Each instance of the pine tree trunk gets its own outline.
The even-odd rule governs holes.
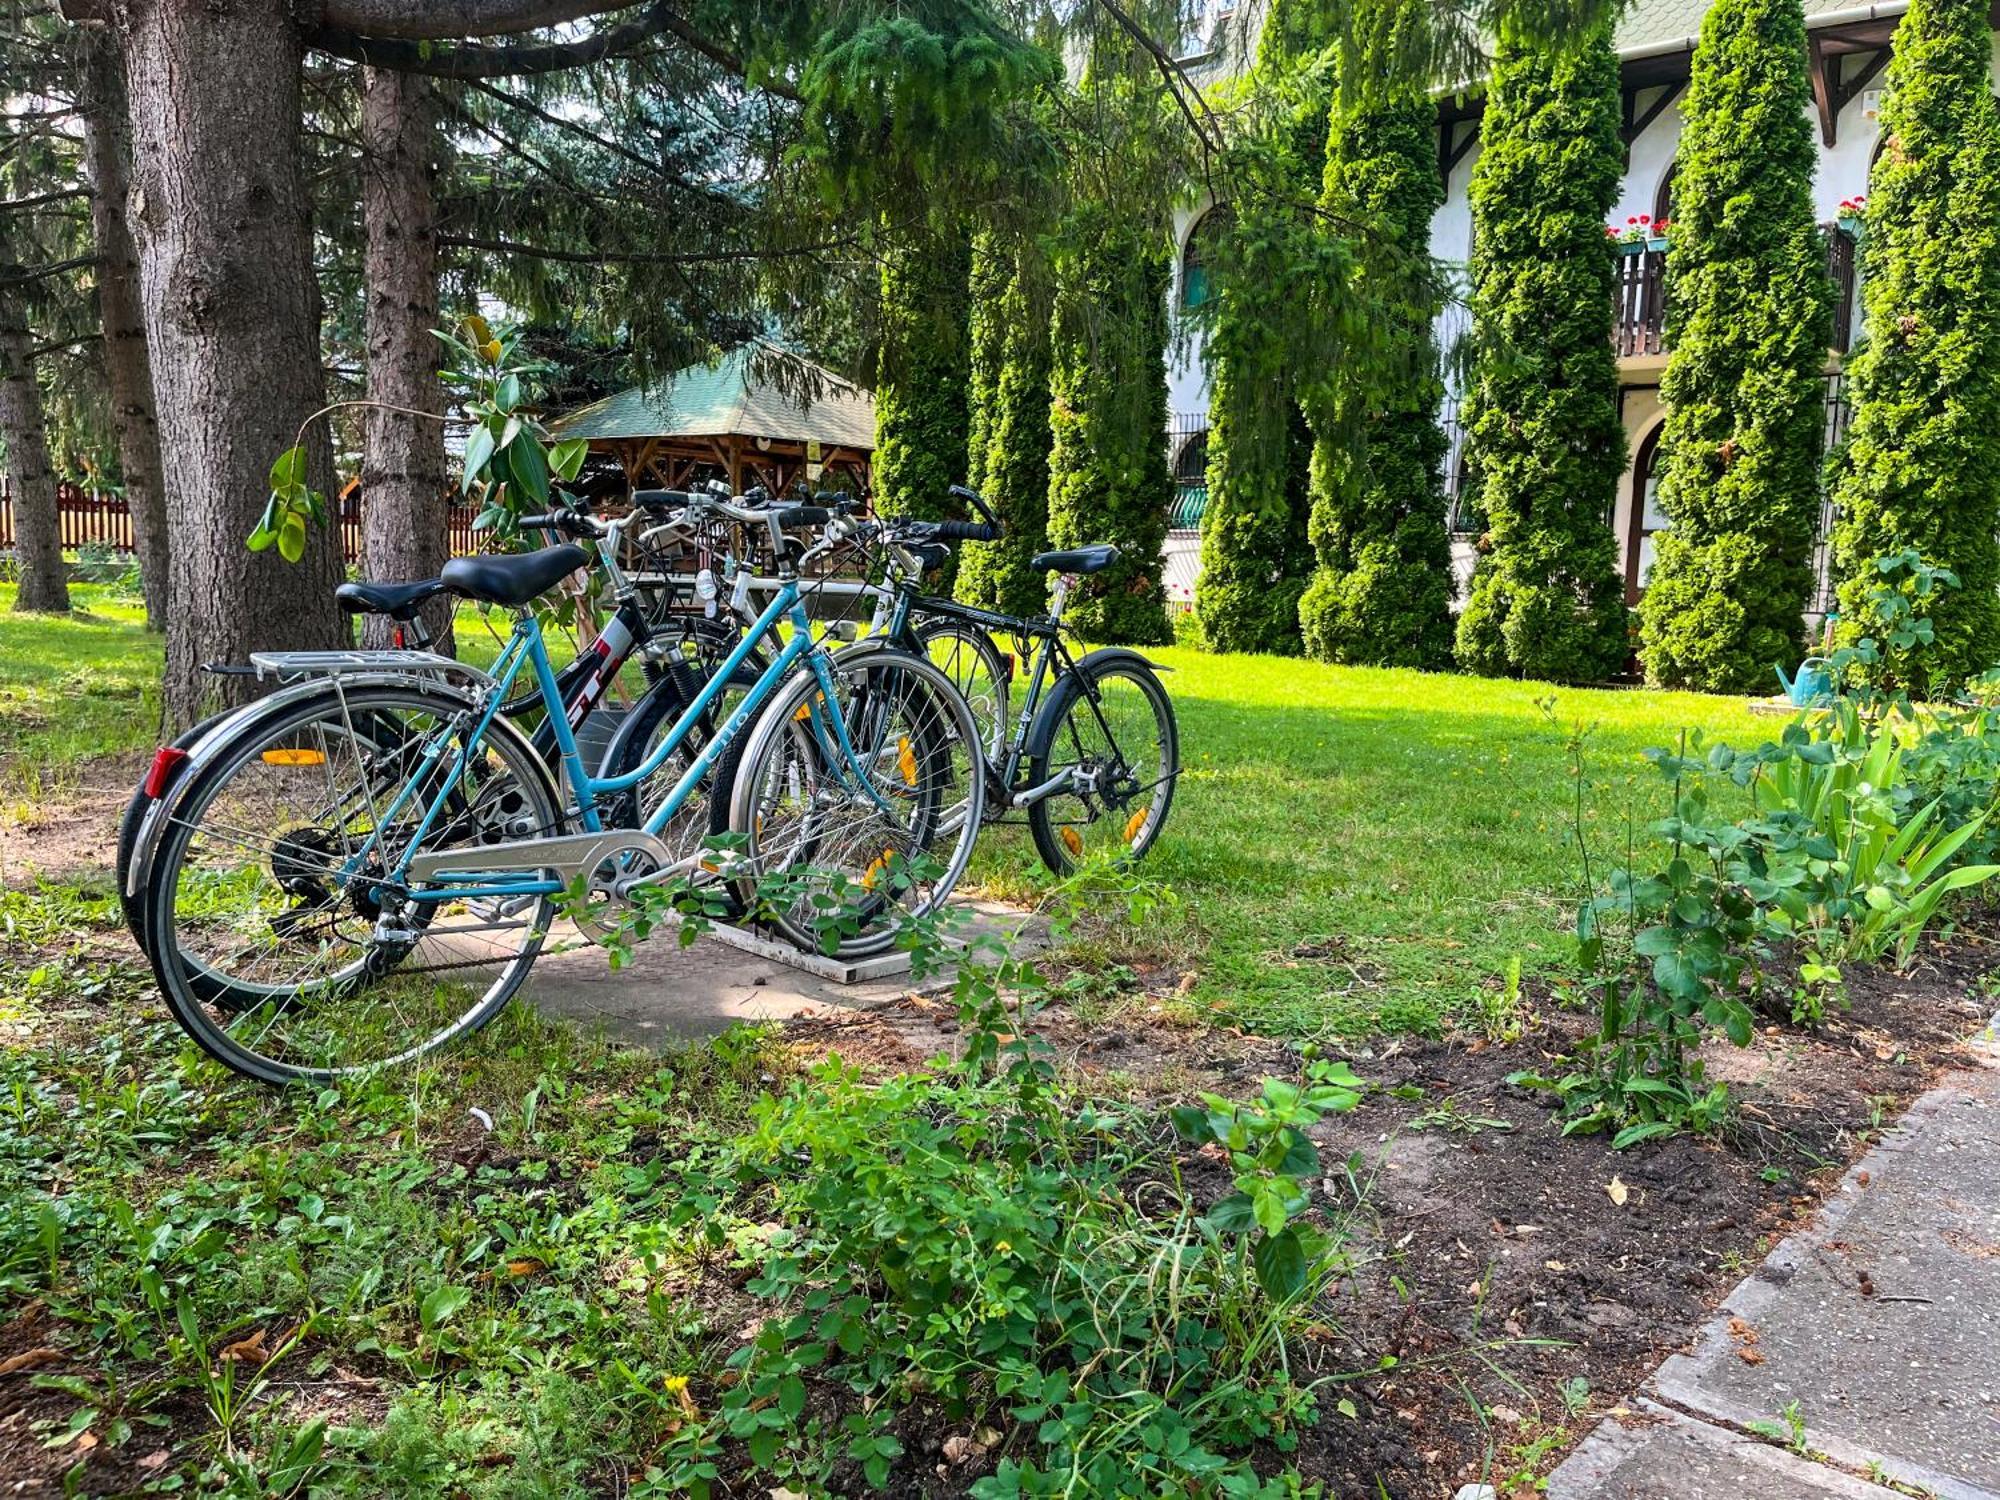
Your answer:
[[[442,412],[442,391],[435,374],[438,302],[432,169],[435,135],[428,83],[423,78],[370,68],[364,72],[362,111],[364,162],[363,205],[366,236],[367,382],[370,400],[426,412]],[[436,575],[446,560],[445,458],[441,423],[372,407],[366,417],[362,482],[365,576],[378,581],[408,581]],[[440,600],[426,616],[440,651],[452,650],[450,603]],[[363,623],[368,645],[391,644],[391,622],[372,618]]]
[[[31,336],[18,298],[0,298],[0,441],[5,444],[12,491],[16,557],[20,573],[15,609],[23,611],[67,612],[70,608],[64,561],[61,553],[56,481],[48,455],[40,390],[34,377]]]
[[[301,43],[291,7],[282,0],[125,0],[120,10],[134,146],[133,222],[140,245],[142,303],[153,372],[172,559],[163,705],[171,729],[191,724],[215,703],[241,699],[257,689],[247,678],[204,675],[204,661],[242,662],[253,650],[335,648],[352,640],[330,597],[342,567],[337,533],[316,527],[300,564],[287,564],[275,548],[252,554],[244,545],[267,500],[269,468],[323,401],[324,383],[317,340],[320,311],[300,165]],[[317,490],[331,490],[331,459],[324,424],[315,424],[309,438],[309,480]]]
[[[130,183],[130,134],[122,72],[112,39],[101,32],[81,31],[85,164],[91,187],[91,215],[97,258],[97,284],[106,382],[144,594],[148,628],[159,632],[167,627],[170,565],[158,435],[153,406],[152,378],[141,305],[137,256],[126,215]]]

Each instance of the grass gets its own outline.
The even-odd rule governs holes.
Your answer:
[[[1607,857],[1660,812],[1661,788],[1642,751],[1673,742],[1684,726],[1751,743],[1775,730],[1736,699],[1659,692],[1570,689],[1452,675],[1334,667],[1277,658],[1217,657],[1181,647],[1157,652],[1179,715],[1184,773],[1166,832],[1143,870],[1177,896],[1140,939],[1114,939],[1107,957],[1159,959],[1195,977],[1181,1003],[1271,1034],[1438,1031],[1491,990],[1515,959],[1529,975],[1560,963],[1578,876],[1565,742],[1569,725],[1590,724],[1585,825]],[[11,591],[0,587],[0,788],[31,799],[86,757],[149,745],[155,736],[158,642],[143,631],[136,608],[88,585],[77,592],[85,612],[67,621],[9,615]],[[982,848],[979,875],[997,893],[1029,898],[1046,883],[1024,835],[1003,828]],[[498,651],[506,616],[462,606],[457,627],[466,659],[488,663]],[[1556,725],[1539,704],[1553,694]]]
[[[1578,880],[1566,735],[1575,722],[1594,726],[1585,751],[1591,785],[1584,821],[1601,853],[1623,848],[1629,817],[1640,829],[1661,812],[1661,781],[1641,753],[1692,726],[1745,743],[1770,736],[1777,724],[1750,714],[1741,700],[1648,691],[1586,690],[1413,671],[1352,669],[1267,657],[1218,657],[1182,647],[1150,653],[1164,667],[1177,710],[1184,770],[1166,832],[1143,869],[1180,897],[1149,928],[1143,941],[1196,975],[1187,1003],[1270,1034],[1439,1030],[1519,958],[1529,974],[1561,962]],[[997,859],[996,886],[1021,891],[1035,882],[1019,853]],[[1537,703],[1554,694],[1557,726]]]
[[[68,618],[14,614],[15,586],[0,582],[0,797],[32,799],[46,788],[60,787],[66,775],[86,759],[144,748],[153,742],[159,724],[160,639],[145,632],[143,606],[123,593],[103,585],[71,585],[75,612]]]

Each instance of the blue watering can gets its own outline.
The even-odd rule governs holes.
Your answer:
[[[1797,707],[1805,708],[1833,694],[1834,683],[1829,661],[1826,657],[1807,657],[1789,679],[1781,667],[1773,667],[1789,701]]]

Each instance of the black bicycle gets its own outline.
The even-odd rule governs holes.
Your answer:
[[[1156,665],[1129,647],[1106,647],[1075,656],[1062,617],[1076,579],[1110,568],[1120,553],[1104,544],[1038,553],[1030,565],[1058,575],[1046,615],[1016,617],[923,592],[921,579],[941,563],[945,543],[997,540],[1002,527],[981,496],[964,485],[950,491],[984,517],[980,522],[895,520],[844,523],[856,542],[879,544],[890,560],[884,582],[888,597],[879,635],[892,645],[938,658],[965,695],[980,725],[987,776],[986,817],[993,822],[1024,812],[1040,857],[1055,874],[1068,875],[1093,856],[1125,863],[1143,856],[1159,837],[1171,805],[1180,768],[1176,718]],[[1011,671],[1016,659],[1033,661],[1021,694],[1015,694]],[[1009,656],[994,643],[995,635],[1010,639],[1018,649]],[[990,719],[980,708],[988,698],[996,705]],[[982,691],[981,678],[999,686]]]

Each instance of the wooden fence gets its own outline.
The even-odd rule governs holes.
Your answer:
[[[58,514],[63,549],[102,548],[111,552],[131,553],[135,547],[131,517],[123,497],[106,492],[90,492],[67,482],[58,486]],[[351,564],[360,561],[363,531],[361,495],[357,489],[341,497],[335,506],[344,559]],[[471,529],[477,508],[454,500],[447,511],[447,541],[452,556],[471,555],[481,550],[479,535]],[[12,487],[10,478],[0,474],[0,552],[15,546]]]

